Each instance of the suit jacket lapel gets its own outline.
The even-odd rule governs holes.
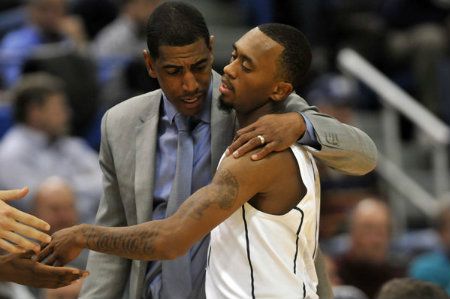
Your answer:
[[[155,171],[156,152],[157,140],[157,133],[159,114],[159,110],[161,98],[161,93],[159,92],[153,97],[149,98],[149,101],[156,101],[158,102],[149,104],[149,108],[144,111],[141,115],[141,122],[136,128],[136,143],[135,178],[134,183],[137,219],[137,223],[141,223],[150,220],[153,203],[154,175]]]

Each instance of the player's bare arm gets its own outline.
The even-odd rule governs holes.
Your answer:
[[[53,236],[52,242],[39,254],[39,260],[46,260],[46,264],[65,264],[75,258],[83,248],[132,259],[149,260],[172,259],[185,253],[196,242],[227,218],[244,203],[251,199],[257,194],[265,194],[273,186],[272,181],[279,178],[284,173],[277,155],[272,155],[260,161],[251,161],[249,153],[245,158],[237,160],[230,157],[225,159],[216,173],[211,184],[199,190],[183,203],[178,211],[172,216],[166,219],[148,222],[130,227],[102,227],[84,224],[56,232]]]

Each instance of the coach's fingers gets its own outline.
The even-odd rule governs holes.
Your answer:
[[[251,159],[255,161],[257,160],[261,160],[262,159],[271,153],[275,151],[276,151],[277,146],[277,142],[274,141],[267,144],[259,151],[254,154],[251,155]]]
[[[262,135],[256,133],[256,131],[252,131],[241,135],[229,146],[228,151],[236,158],[238,158],[255,149],[262,146],[267,141],[263,139]],[[262,140],[264,140],[264,143],[262,143]]]

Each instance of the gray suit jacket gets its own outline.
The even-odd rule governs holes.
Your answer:
[[[106,112],[102,122],[102,138],[100,154],[100,163],[103,173],[104,191],[97,214],[96,223],[105,226],[129,226],[148,221],[152,216],[154,171],[157,141],[157,131],[161,98],[161,89],[129,99]],[[321,115],[298,96],[294,94],[289,97],[288,110],[305,112],[313,124],[319,141],[322,147],[321,151],[315,151],[314,155],[321,159],[330,166],[348,173],[358,174],[367,172],[374,168],[376,157],[376,149],[370,138],[358,129],[341,124],[331,117]],[[122,297],[140,299],[145,288],[144,279],[147,262],[127,259],[90,251],[87,268],[91,275],[85,280],[80,298],[92,299],[101,298],[109,299]],[[213,77],[213,96],[211,108],[211,133],[212,173],[214,173],[221,155],[232,141],[235,125],[234,116],[218,110],[217,104],[219,93],[220,76],[214,72]]]

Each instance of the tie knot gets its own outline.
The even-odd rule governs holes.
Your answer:
[[[190,117],[184,116],[178,113],[176,115],[174,120],[178,131],[185,131],[189,132],[190,130]]]
[[[199,122],[199,120],[193,117],[184,116],[178,113],[177,115],[176,113],[174,120],[178,131],[184,131],[189,132],[193,131],[196,126]]]

